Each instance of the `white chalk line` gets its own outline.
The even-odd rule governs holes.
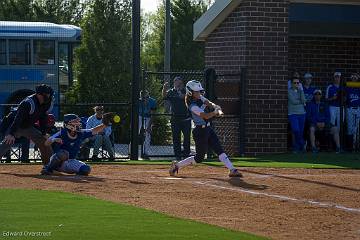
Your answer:
[[[345,211],[349,212],[360,213],[360,209],[356,208],[352,208],[340,205],[334,203],[322,202],[312,200],[300,199],[295,198],[281,195],[267,193],[250,190],[247,190],[239,187],[237,188],[221,186],[220,185],[212,184],[205,182],[194,181],[193,183],[200,185],[216,188],[222,189],[239,192],[246,193],[253,195],[264,196],[277,199],[290,201],[304,203],[315,205],[323,207],[334,208]]]

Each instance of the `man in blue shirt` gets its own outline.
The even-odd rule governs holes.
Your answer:
[[[156,105],[157,105],[156,101],[154,98],[150,97],[148,90],[144,90],[140,92],[139,107],[139,135],[144,136],[143,149],[143,154],[142,158],[147,159],[148,159],[149,151],[150,147],[151,137],[152,115],[156,109]]]
[[[52,155],[48,164],[44,166],[43,170],[41,172],[42,175],[51,175],[54,170],[71,174],[75,173],[79,175],[88,175],[91,170],[90,166],[81,161],[75,159],[80,149],[80,146],[84,139],[91,137],[95,135],[104,130],[108,126],[103,123],[91,129],[81,130],[81,124],[82,126],[81,120],[77,115],[73,114],[66,114],[64,117],[64,128],[58,132],[47,139],[45,143],[46,147],[47,146],[53,145],[54,154]]]
[[[326,130],[330,128],[330,130],[336,145],[336,152],[339,153],[340,151],[340,144],[339,133],[335,126],[331,126],[330,121],[330,113],[329,108],[327,104],[321,101],[322,95],[322,91],[318,89],[314,91],[314,100],[309,105],[307,116],[310,126],[310,140],[313,154],[318,152],[315,142],[315,133],[318,132],[322,133],[326,132]]]
[[[101,146],[108,152],[109,156],[110,159],[114,159],[115,155],[115,153],[110,137],[112,130],[111,126],[109,126],[96,135],[89,139],[90,141],[90,146],[92,142],[93,144],[93,151],[92,160],[94,161],[98,161],[98,158],[99,150]],[[86,124],[86,129],[90,129],[95,127],[101,124],[103,116],[104,111],[104,107],[102,106],[95,106],[94,109],[94,115],[90,116],[87,121]]]
[[[356,141],[353,140],[355,140],[359,141],[359,136],[358,129],[360,117],[360,88],[347,87],[346,91],[347,95],[346,99],[347,101],[347,138],[349,149],[349,150],[353,150],[353,146]],[[351,81],[356,82],[359,80],[359,76],[356,74],[352,74],[351,77]]]
[[[335,72],[334,75],[334,80],[333,84],[329,85],[326,90],[326,94],[325,98],[329,105],[330,115],[330,123],[338,128],[338,131],[340,131],[340,89],[341,73],[339,72]]]

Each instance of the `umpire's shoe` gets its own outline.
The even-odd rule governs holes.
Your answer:
[[[242,174],[238,171],[239,170],[235,168],[231,170],[230,169],[229,176],[230,177],[241,177],[239,178],[243,177]]]
[[[177,161],[173,161],[169,170],[170,177],[171,176],[175,176],[176,173],[178,173],[178,169],[179,169],[177,165]]]

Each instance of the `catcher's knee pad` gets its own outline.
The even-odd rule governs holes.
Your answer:
[[[194,158],[194,159],[196,163],[201,163],[204,159],[205,155],[200,154],[202,155],[196,154]]]
[[[50,161],[49,162],[46,166],[45,169],[50,172],[51,172],[56,169],[60,167],[64,161],[68,160],[69,155],[67,151],[63,150],[60,150],[60,151],[54,154],[50,157]]]
[[[56,154],[59,159],[63,162],[68,160],[69,158],[69,152],[65,150],[59,150]]]
[[[79,170],[78,175],[85,175],[85,176],[89,175],[91,171],[91,167],[88,165],[85,165],[81,166]]]

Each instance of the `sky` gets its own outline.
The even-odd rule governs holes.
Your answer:
[[[157,8],[157,7],[160,3],[163,0],[141,0],[141,8],[146,12],[155,12]],[[215,1],[213,0],[209,1],[212,3]]]
[[[141,8],[146,12],[152,12],[156,11],[157,7],[159,4],[161,0],[141,0]]]

